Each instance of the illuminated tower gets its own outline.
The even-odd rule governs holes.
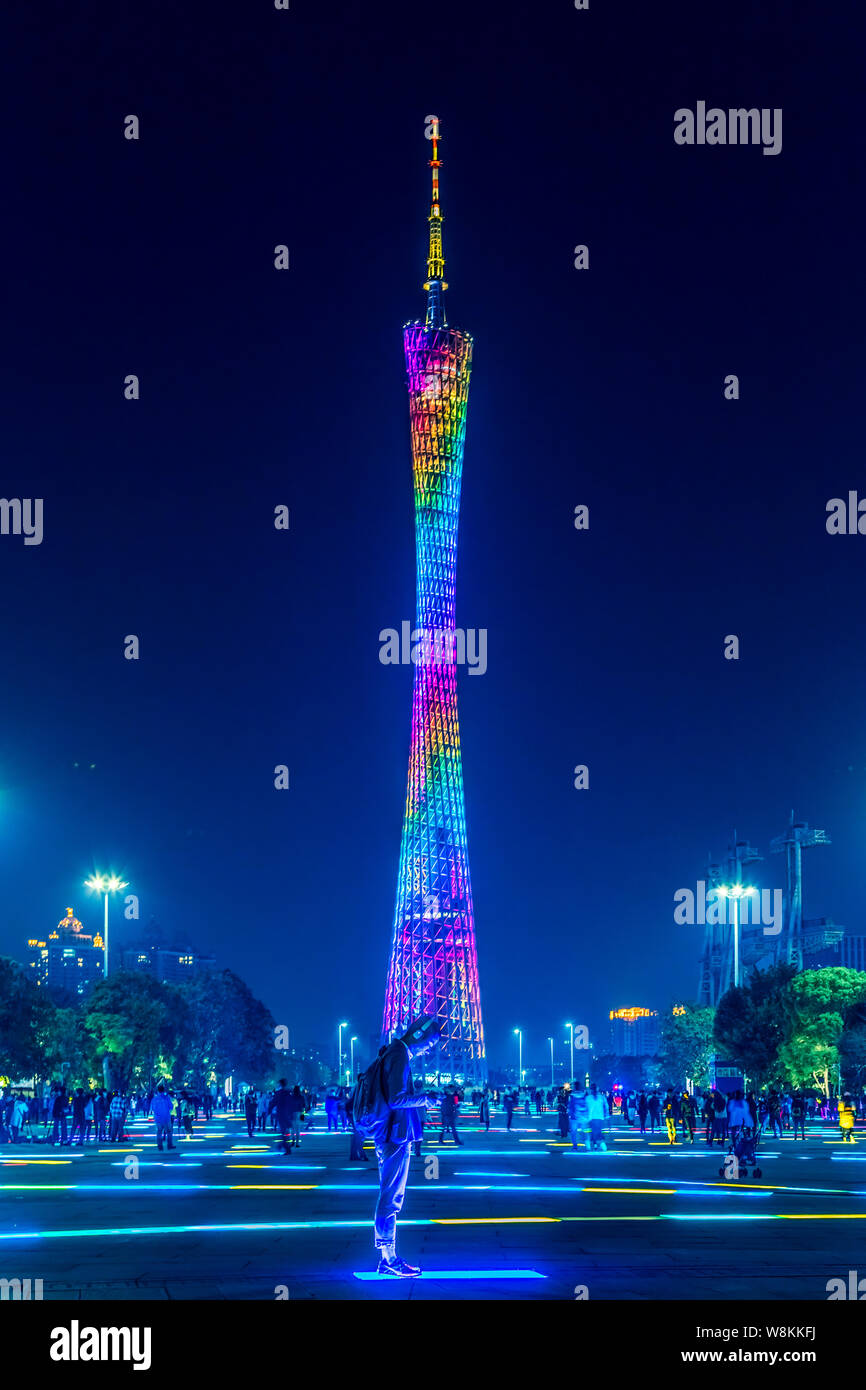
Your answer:
[[[407,324],[403,334],[409,401],[413,463],[417,573],[417,615],[413,643],[414,678],[408,786],[400,854],[395,917],[383,1025],[384,1036],[403,1030],[414,1015],[435,1014],[445,1025],[438,1065],[445,1074],[475,1082],[486,1078],[473,910],[469,870],[457,704],[457,667],[462,641],[455,628],[455,577],[461,480],[472,350],[472,337],[447,325],[442,301],[445,284],[439,187],[439,122],[428,116],[426,133],[432,141],[432,201],[430,209],[426,321]]]

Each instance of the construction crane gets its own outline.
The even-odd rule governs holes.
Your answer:
[[[776,954],[777,963],[784,961],[793,965],[799,970],[803,968],[803,941],[802,852],[804,848],[832,843],[825,830],[813,829],[805,822],[795,822],[792,808],[788,828],[784,834],[771,840],[771,853],[786,853],[785,930],[777,941]]]

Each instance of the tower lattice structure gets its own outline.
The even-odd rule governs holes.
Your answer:
[[[432,196],[429,225],[426,320],[405,325],[403,336],[409,398],[414,489],[417,579],[411,743],[407,793],[400,852],[396,905],[383,1024],[383,1035],[398,1034],[419,1014],[437,1015],[444,1027],[437,1069],[463,1081],[486,1080],[473,906],[469,869],[457,697],[457,666],[460,644],[455,626],[455,588],[459,508],[473,340],[470,335],[447,325],[442,297],[446,287],[439,196],[439,121],[428,116],[428,138],[432,138]]]

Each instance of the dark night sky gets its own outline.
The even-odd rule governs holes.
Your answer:
[[[701,929],[673,925],[673,896],[737,830],[765,852],[793,807],[834,840],[806,857],[806,911],[865,931],[866,737],[863,585],[866,539],[825,534],[826,499],[866,486],[862,465],[862,220],[851,215],[860,176],[861,20],[850,6],[646,4],[443,0],[441,4],[295,0],[286,14],[268,4],[16,4],[4,22],[3,496],[45,498],[44,544],[0,536],[2,707],[0,738],[0,952],[21,956],[25,937],[51,928],[70,902],[90,927],[100,918],[79,883],[91,867],[120,869],[140,896],[142,914],[239,971],[298,1039],[329,1041],[342,1017],[363,1038],[379,1026],[408,756],[411,670],[378,663],[378,631],[414,615],[412,492],[400,326],[423,312],[427,184],[425,114],[441,117],[449,321],[475,335],[461,525],[457,623],[489,630],[489,672],[460,680],[461,726],[483,1007],[490,1060],[505,1059],[520,1024],[532,1059],[567,1017],[590,1024],[603,1049],[609,1007],[694,997]],[[697,103],[784,108],[783,151],[676,146],[672,113]],[[142,400],[123,401],[123,377],[141,375]],[[741,636],[740,662],[722,660],[724,635]],[[292,509],[288,535],[271,527],[276,503]],[[125,634],[141,635],[141,661],[123,660]],[[273,790],[274,764],[291,767],[291,791]],[[590,765],[590,791],[572,789],[574,764]],[[574,244],[590,245],[590,271],[574,271]],[[291,271],[273,269],[273,247],[290,245]],[[778,885],[781,860],[768,859],[757,881]],[[579,502],[592,508],[589,533],[572,528]],[[741,400],[722,399],[728,372],[740,375]],[[122,138],[128,112],[142,120],[137,144]]]

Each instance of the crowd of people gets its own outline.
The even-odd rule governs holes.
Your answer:
[[[329,1086],[323,1096],[282,1079],[274,1089],[245,1088],[240,1094],[218,1094],[215,1086],[173,1088],[167,1082],[146,1090],[126,1091],[76,1088],[71,1093],[58,1082],[41,1096],[10,1089],[0,1093],[0,1143],[39,1142],[82,1147],[89,1143],[118,1143],[129,1138],[127,1127],[130,1119],[153,1118],[159,1146],[174,1147],[175,1134],[192,1140],[199,1117],[210,1120],[215,1111],[243,1113],[250,1139],[271,1129],[287,1154],[302,1143],[302,1134],[313,1124],[313,1113],[323,1100],[326,1130],[351,1134],[351,1161],[366,1161],[352,1129],[352,1090],[344,1086]],[[723,1093],[712,1088],[699,1093],[672,1087],[622,1092],[602,1091],[594,1085],[574,1088],[566,1084],[558,1087],[515,1086],[474,1089],[468,1097],[487,1131],[498,1109],[504,1114],[506,1130],[512,1130],[516,1114],[531,1117],[556,1112],[560,1138],[595,1149],[605,1148],[605,1125],[615,1113],[642,1135],[665,1131],[669,1142],[694,1143],[701,1128],[708,1147],[726,1144],[744,1125],[757,1135],[791,1133],[794,1139],[805,1139],[805,1124],[818,1118],[838,1125],[843,1143],[853,1140],[855,1121],[866,1120],[866,1095],[829,1097],[803,1090]],[[439,1124],[421,1118],[421,1126],[439,1130],[439,1141],[462,1145],[458,1123],[466,1094],[458,1085],[438,1087]]]
[[[853,1142],[855,1121],[866,1118],[866,1095],[854,1097],[847,1091],[841,1096],[828,1097],[799,1089],[788,1091],[771,1088],[758,1094],[741,1090],[726,1094],[716,1088],[694,1093],[669,1086],[665,1091],[658,1090],[625,1093],[617,1099],[623,1119],[641,1133],[651,1135],[664,1124],[669,1143],[675,1144],[679,1132],[682,1142],[694,1143],[697,1131],[703,1126],[706,1145],[726,1144],[745,1128],[757,1137],[770,1132],[775,1138],[789,1131],[794,1139],[805,1139],[805,1124],[818,1118],[838,1125],[842,1142]]]

